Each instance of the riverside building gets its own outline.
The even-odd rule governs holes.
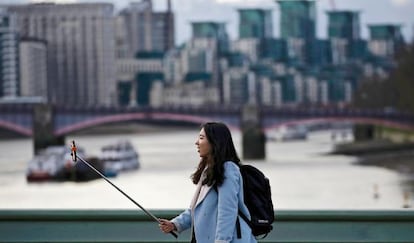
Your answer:
[[[13,14],[7,12],[7,9],[0,7],[0,98],[10,98],[19,96],[20,90],[19,84],[18,49],[18,42],[19,36],[16,27],[16,16]]]
[[[37,4],[13,5],[8,6],[8,11],[17,17],[17,28],[21,37],[43,40],[47,43],[47,79],[48,101],[53,104],[71,106],[108,106],[114,104],[116,91],[115,82],[114,26],[113,5],[104,3],[61,4],[44,3]]]

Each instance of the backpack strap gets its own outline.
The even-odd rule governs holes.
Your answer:
[[[246,217],[244,213],[239,210],[239,214],[242,219],[248,224],[251,229],[253,229],[252,223],[247,217],[247,215]],[[269,234],[267,233],[265,234],[260,238],[255,237],[257,238],[255,239],[263,239]],[[239,226],[237,227],[240,227],[240,223]],[[241,238],[240,236],[239,240]]]
[[[238,212],[238,213],[241,218],[251,227],[251,222],[244,213],[240,211],[240,208]]]
[[[238,211],[238,215],[246,222],[251,229],[253,229],[251,223],[251,222],[245,214],[239,209]],[[237,224],[238,230],[238,231],[242,231],[240,229],[240,223],[238,222],[239,218],[238,216],[237,220],[238,226]],[[240,235],[240,237],[238,233],[238,239],[242,238],[241,237],[241,233]]]
[[[241,229],[240,224],[239,217],[237,217],[236,222],[236,228],[237,234],[237,238],[240,239],[242,238],[241,233]]]

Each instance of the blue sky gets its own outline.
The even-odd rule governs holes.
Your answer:
[[[278,7],[274,0],[172,0],[173,9],[175,13],[176,31],[176,41],[179,45],[191,37],[190,21],[219,21],[227,23],[227,30],[232,40],[238,38],[238,18],[237,9],[242,8],[251,7],[267,9],[271,9],[274,21],[274,36],[279,37],[279,17],[280,15]],[[414,18],[414,0],[315,0],[317,8],[317,35],[320,39],[326,37],[327,21],[326,11],[331,10],[335,7],[338,10],[351,10],[360,11],[361,27],[361,34],[363,38],[369,38],[367,24],[381,24],[385,23],[398,24],[403,24],[402,28],[405,39],[409,41],[413,40]],[[55,2],[107,2],[114,3],[117,9],[125,8],[129,3],[129,0],[118,0],[114,1],[106,0],[55,0]],[[166,8],[166,0],[153,0],[154,10],[163,12]],[[38,2],[41,0],[0,0],[0,3],[19,3]]]

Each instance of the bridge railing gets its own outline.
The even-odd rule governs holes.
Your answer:
[[[164,234],[159,231],[157,223],[140,211],[126,210],[0,210],[0,242],[112,242],[189,242],[189,236],[188,231],[182,234],[176,240],[171,234]],[[359,243],[363,242],[374,243],[403,243],[414,242],[414,211],[397,210],[393,211],[375,211],[371,210],[363,211],[275,211],[276,220],[274,224],[274,230],[264,239],[258,242],[313,243]],[[152,211],[156,216],[164,218],[171,218],[178,214],[179,210],[169,211]]]

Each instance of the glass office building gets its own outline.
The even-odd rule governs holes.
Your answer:
[[[298,0],[299,1],[285,0],[276,0],[280,8],[280,30],[281,38],[287,41],[288,58],[296,65],[317,64],[313,62],[314,45],[316,37],[316,9],[314,1]]]
[[[261,39],[266,38],[272,38],[273,34],[272,15],[270,10],[258,9],[239,9],[239,39],[246,38],[257,38]]]
[[[280,8],[280,24],[281,38],[288,38],[292,37],[297,38],[303,38],[309,40],[316,38],[316,11],[315,2],[313,1],[299,0],[301,1],[283,0],[276,0]]]

